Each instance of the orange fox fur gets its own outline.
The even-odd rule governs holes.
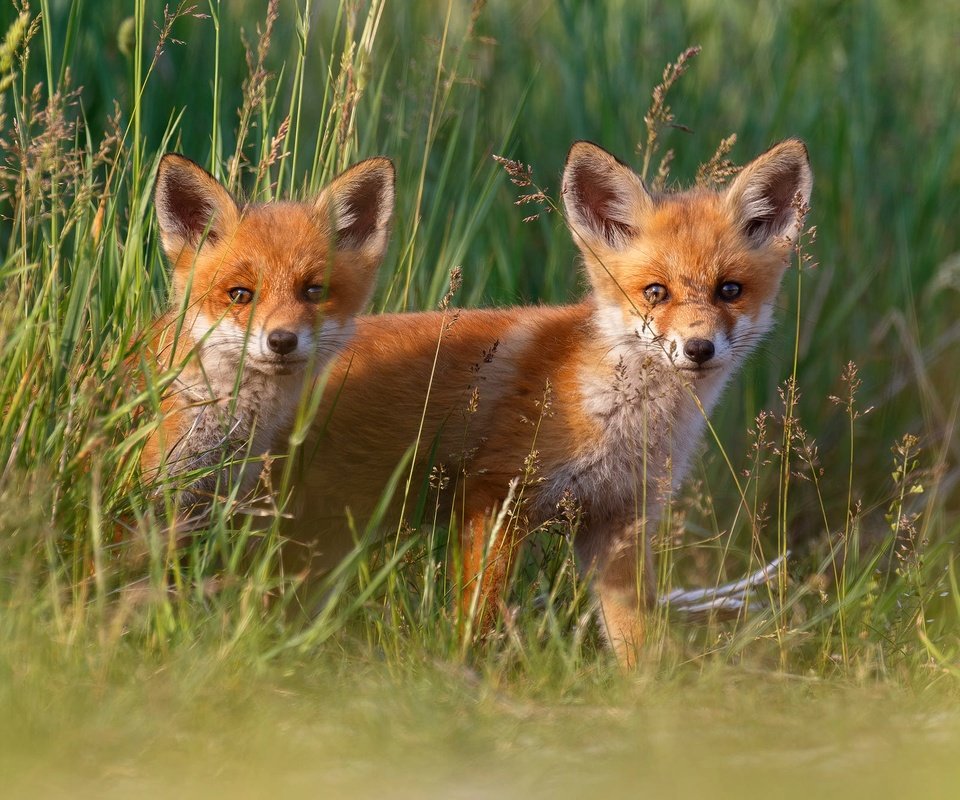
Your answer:
[[[155,203],[162,247],[172,266],[172,308],[154,323],[147,352],[158,373],[173,369],[176,377],[162,395],[160,423],[142,450],[141,467],[146,478],[176,477],[182,509],[211,499],[221,477],[212,470],[192,481],[184,481],[185,473],[264,454],[271,448],[297,407],[307,376],[331,361],[354,331],[353,318],[368,302],[386,246],[394,196],[394,170],[387,158],[366,159],[340,175],[311,202],[276,202],[239,206],[213,176],[183,156],[168,153],[160,162],[155,191]],[[257,482],[258,465],[238,470],[243,492]]]
[[[562,498],[571,496],[583,510],[575,546],[581,570],[593,576],[605,635],[623,663],[632,663],[644,637],[644,611],[653,593],[649,537],[659,520],[666,490],[681,481],[704,428],[704,419],[738,366],[771,325],[775,300],[799,224],[797,199],[807,202],[813,181],[804,144],[788,139],[751,162],[725,190],[653,194],[629,168],[595,145],[580,141],[571,148],[562,180],[566,219],[582,255],[592,291],[582,302],[570,306],[466,310],[452,314],[418,313],[358,317],[354,336],[335,365],[305,453],[318,454],[303,465],[291,543],[326,565],[342,555],[347,544],[345,508],[362,524],[369,517],[392,471],[422,430],[409,511],[433,464],[444,463],[451,480],[446,500],[461,530],[464,576],[461,604],[465,614],[479,606],[481,624],[489,624],[523,533],[556,516]],[[534,477],[516,491],[522,514],[507,525],[490,526],[514,479],[535,461]]]

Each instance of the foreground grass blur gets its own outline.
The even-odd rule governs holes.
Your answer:
[[[868,687],[798,679],[728,668],[672,679],[625,681],[590,676],[560,704],[522,681],[495,687],[456,665],[415,660],[389,666],[368,659],[288,664],[260,675],[201,653],[183,652],[160,665],[131,661],[128,672],[90,681],[90,673],[37,671],[43,686],[2,700],[8,712],[0,722],[0,758],[5,796],[127,797],[212,796],[450,797],[469,796],[578,798],[583,796],[734,797],[770,795],[783,798],[821,797],[953,797],[960,776],[955,754],[960,738],[954,698],[939,692],[917,694],[882,684]]]

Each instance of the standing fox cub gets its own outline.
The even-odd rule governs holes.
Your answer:
[[[419,436],[416,476],[406,509],[422,504],[432,466],[451,465],[447,501],[461,533],[464,576],[460,603],[464,614],[488,626],[523,533],[557,516],[558,504],[574,499],[583,512],[574,544],[581,570],[592,575],[606,637],[623,663],[632,663],[644,637],[644,610],[654,595],[649,540],[659,520],[666,493],[681,481],[723,387],[770,326],[778,290],[799,226],[798,199],[808,202],[813,177],[804,143],[787,139],[749,164],[725,191],[694,190],[672,194],[652,194],[635,173],[601,148],[583,141],[573,145],[562,176],[566,218],[584,261],[592,292],[576,305],[358,317],[356,334],[334,367],[313,431],[315,459],[304,464],[292,539],[327,563],[343,553],[346,508],[360,524],[370,517],[393,470]],[[527,475],[513,496],[519,513],[497,515],[511,494],[511,481]]]
[[[302,395],[307,376],[328,364],[354,332],[353,318],[368,302],[386,246],[394,196],[394,169],[389,159],[373,158],[360,162],[333,180],[312,202],[276,202],[240,207],[211,174],[183,156],[168,154],[160,161],[155,191],[155,204],[162,247],[172,267],[172,309],[153,324],[147,352],[158,374],[172,369],[175,377],[161,394],[162,418],[144,447],[140,465],[146,479],[175,478],[181,509],[212,499],[222,478],[211,467],[254,459],[283,443],[278,434],[290,423]],[[252,463],[236,470],[242,493],[254,488],[259,469]]]

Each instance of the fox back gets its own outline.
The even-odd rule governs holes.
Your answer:
[[[652,194],[634,172],[598,146],[580,141],[571,149],[563,175],[563,198],[567,221],[580,250],[592,292],[580,304],[358,317],[356,334],[331,370],[330,391],[319,411],[301,480],[299,509],[289,534],[328,567],[351,544],[345,511],[360,525],[370,519],[399,462],[414,449],[412,480],[398,491],[393,510],[408,515],[399,524],[416,524],[415,511],[437,492],[463,542],[462,618],[486,627],[496,607],[517,545],[528,532],[558,515],[558,506],[575,504],[581,512],[575,545],[581,569],[593,576],[607,638],[626,663],[643,640],[643,612],[652,591],[650,542],[667,495],[682,479],[702,436],[705,419],[738,366],[771,326],[776,298],[812,183],[806,150],[801,142],[789,139],[749,163],[727,189]],[[449,481],[435,479],[442,465]]]

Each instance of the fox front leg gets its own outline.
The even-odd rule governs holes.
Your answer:
[[[514,514],[509,513],[515,487],[513,483],[505,500],[497,501],[495,493],[474,491],[468,499],[461,526],[462,575],[459,596],[459,628],[462,636],[471,638],[489,633],[496,623],[497,614],[502,607],[507,584],[517,553],[525,532],[517,529],[518,521]]]
[[[624,668],[635,668],[645,641],[648,611],[655,604],[655,582],[651,544],[644,531],[645,526],[634,519],[615,519],[591,522],[580,530],[575,541],[575,548],[581,572],[592,576],[592,589],[599,602],[599,618],[605,639]]]

